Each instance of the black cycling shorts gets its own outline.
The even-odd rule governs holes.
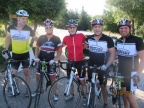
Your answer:
[[[107,79],[106,79],[105,83],[103,77],[106,76],[107,76],[107,72],[105,71],[97,70],[98,74],[98,78],[100,85],[106,85],[107,83]],[[88,72],[88,79],[90,82],[92,78],[92,74],[93,70],[89,69]]]
[[[26,53],[20,54],[18,54],[12,53],[12,59],[17,60],[29,60],[29,52]],[[16,70],[18,70],[18,69],[20,65],[20,63],[22,63],[23,68],[28,68],[29,66],[29,61],[22,61],[22,62],[18,62],[12,63],[12,68]]]
[[[122,83],[121,84],[122,87],[126,87],[126,91],[130,91],[131,85],[131,79],[129,78],[124,78]],[[131,72],[127,72],[129,71],[125,72],[122,72],[124,73],[119,72],[122,76],[129,77],[131,76]]]
[[[72,66],[76,68],[79,76],[79,78],[84,78],[86,73],[85,69],[82,69],[82,66],[84,66],[84,61],[78,61],[76,62],[72,61],[68,61],[67,66],[67,73],[69,77],[71,69]]]

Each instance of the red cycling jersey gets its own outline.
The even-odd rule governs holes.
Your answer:
[[[73,61],[82,61],[83,59],[83,47],[84,49],[83,43],[85,42],[86,38],[82,33],[78,33],[72,36],[68,35],[64,37],[63,42],[63,44],[67,46],[68,50],[68,60]]]

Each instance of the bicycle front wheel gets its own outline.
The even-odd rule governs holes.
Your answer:
[[[80,87],[79,83],[74,79],[73,78],[73,83],[72,83],[74,88],[73,89],[74,93],[74,97],[72,99],[68,100],[67,101],[66,96],[64,92],[65,92],[67,87],[68,87],[67,84],[68,86],[69,78],[67,77],[61,77],[63,78],[59,78],[55,83],[54,82],[49,91],[48,98],[49,103],[52,108],[69,108],[67,107],[71,108],[75,108],[78,104],[80,101],[81,96]],[[54,100],[54,94],[57,94],[58,96],[58,100]],[[72,90],[70,87],[70,91],[71,91]],[[69,92],[69,93],[70,95],[71,93]]]
[[[7,80],[4,84],[3,91],[3,96],[8,108],[22,108],[20,107],[26,108],[30,108],[31,102],[31,93],[30,89],[28,85],[25,81],[25,80],[18,76],[13,76],[12,79],[12,83],[13,83],[11,86],[10,81],[11,80]]]
[[[90,100],[89,108],[90,107],[91,108],[95,108],[96,106],[96,102],[95,89],[95,85],[93,84],[92,83],[91,87]]]

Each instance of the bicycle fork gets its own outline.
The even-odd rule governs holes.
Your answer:
[[[70,78],[68,82],[67,83],[64,93],[65,96],[68,96],[69,94],[72,83],[74,76],[74,72],[75,68],[73,66],[70,74]]]
[[[14,80],[12,74],[10,70],[8,70],[8,72],[9,82],[10,80],[9,85],[11,88],[12,94],[13,96],[16,95],[15,92],[16,89],[16,93],[20,94],[19,93],[19,91],[17,85],[17,81],[16,83],[15,78]],[[14,86],[15,84],[15,88]]]

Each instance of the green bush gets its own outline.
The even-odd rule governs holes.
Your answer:
[[[0,30],[0,37],[5,37],[6,36],[6,32],[4,30]]]

